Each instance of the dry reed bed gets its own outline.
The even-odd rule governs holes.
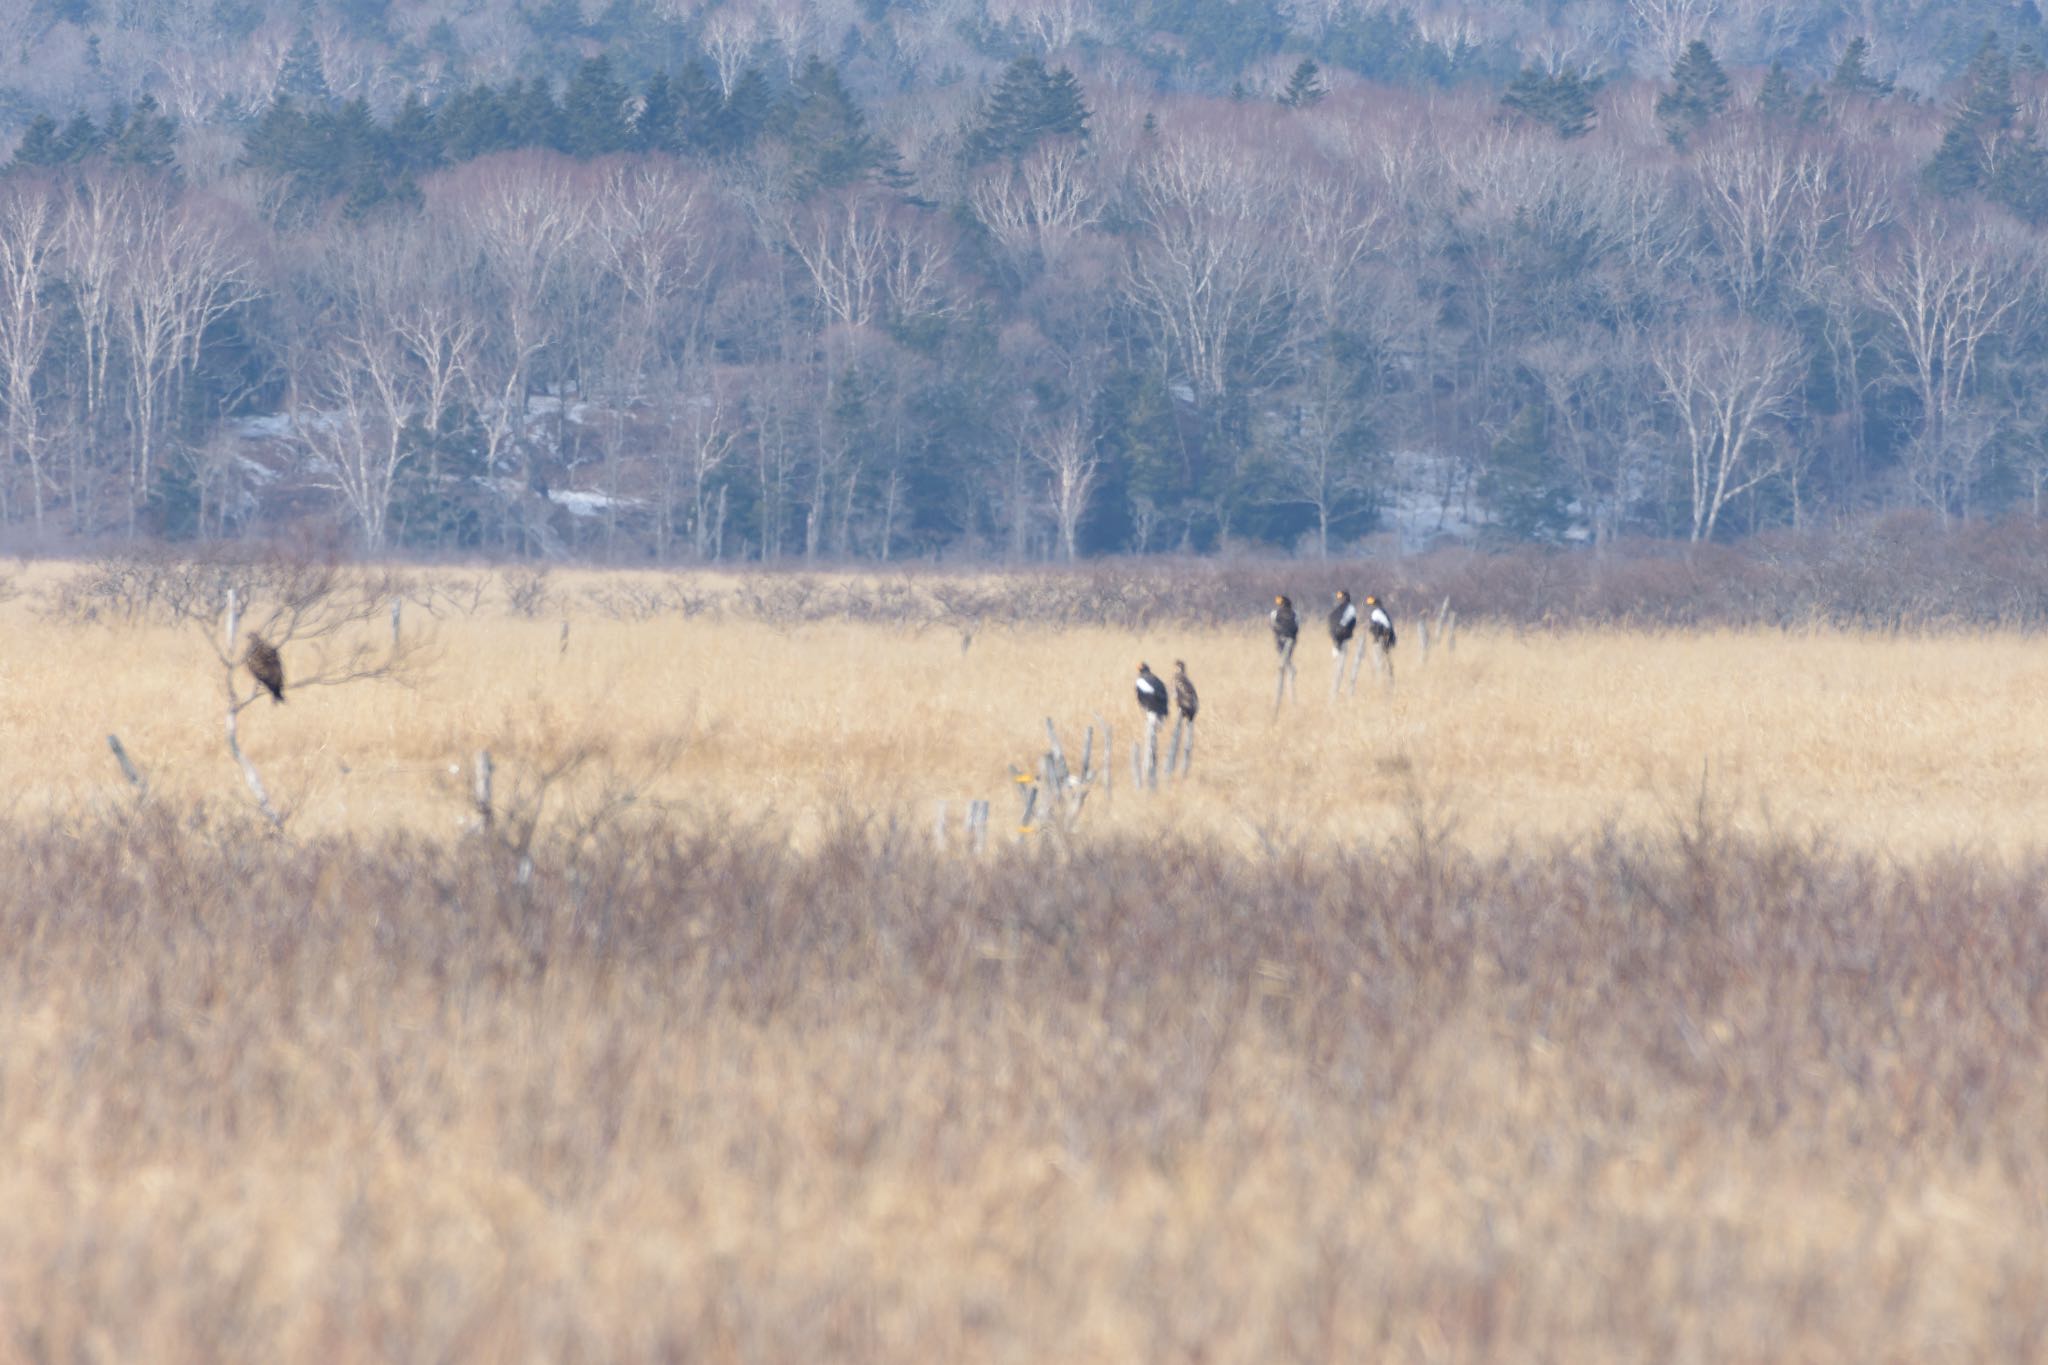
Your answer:
[[[2039,842],[2048,814],[2048,638],[2011,634],[1927,636],[1821,633],[1462,632],[1455,655],[1402,646],[1398,687],[1330,702],[1328,653],[1316,642],[1303,651],[1299,703],[1273,716],[1273,653],[1258,618],[1227,631],[1091,627],[986,630],[964,655],[954,634],[856,622],[778,628],[759,622],[575,617],[565,652],[557,620],[509,617],[494,609],[408,624],[428,646],[410,685],[307,689],[243,715],[241,737],[302,837],[404,830],[452,837],[470,823],[468,767],[479,748],[494,752],[503,806],[531,805],[540,774],[586,759],[545,798],[549,823],[584,823],[613,792],[645,805],[742,809],[807,836],[842,806],[926,828],[937,800],[993,799],[1001,839],[1016,830],[1009,764],[1033,765],[1051,715],[1078,756],[1084,724],[1107,716],[1120,738],[1114,800],[1090,799],[1088,833],[1148,837],[1166,830],[1253,850],[1269,830],[1375,842],[1401,828],[1413,800],[1447,803],[1475,846],[1575,837],[1609,822],[1659,829],[1707,783],[1754,830],[1824,831],[1843,842],[1909,857],[1956,849],[2016,854]],[[0,607],[0,765],[17,777],[0,799],[19,819],[127,805],[133,797],[105,746],[116,731],[150,780],[152,797],[175,810],[238,799],[242,784],[221,743],[221,670],[194,628],[56,623]],[[1188,659],[1205,701],[1194,782],[1145,800],[1130,789],[1127,747],[1139,731],[1129,680],[1139,658],[1166,672],[1175,656]],[[287,648],[287,673],[303,673],[309,652]]]
[[[761,622],[780,627],[829,622],[966,629],[1097,626],[1134,630],[1171,626],[1222,628],[1260,614],[1278,591],[1319,612],[1336,587],[1385,595],[1408,620],[1449,600],[1464,620],[1519,628],[1954,630],[2048,628],[2048,523],[2024,519],[1950,527],[1929,514],[1903,512],[1841,529],[1766,535],[1733,546],[1631,540],[1599,553],[1539,547],[1445,548],[1418,555],[1373,555],[1325,561],[1216,558],[1118,560],[1021,570],[879,566],[853,571],[741,568],[677,572],[423,567],[396,573],[400,589],[420,608],[451,615],[590,616],[641,622],[664,617]],[[156,621],[220,587],[267,552],[233,545],[117,554],[79,565],[35,566],[18,576],[37,591],[38,611],[60,620]],[[8,596],[10,575],[0,574],[0,602]]]
[[[1707,806],[1661,839],[1607,837],[1473,857],[1430,828],[1362,852],[1301,843],[1249,858],[1174,836],[946,859],[881,827],[838,826],[801,850],[767,827],[716,820],[622,823],[598,839],[543,848],[530,872],[485,840],[280,843],[210,819],[3,828],[0,915],[0,1357],[27,1360],[1388,1360],[2027,1359],[2048,1349],[2048,1058],[2048,865],[1939,857],[1905,868],[1817,845],[1736,837]]]

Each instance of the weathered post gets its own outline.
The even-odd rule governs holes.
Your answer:
[[[1098,714],[1097,721],[1103,733],[1103,776],[1105,799],[1113,799],[1115,770],[1113,726],[1105,719]]]
[[[126,779],[135,790],[138,803],[145,799],[148,793],[148,785],[146,779],[129,757],[118,735],[110,733],[107,737],[107,742],[112,753]]]
[[[494,765],[489,749],[480,749],[476,754],[473,769],[472,797],[481,829],[488,830],[493,826],[494,816],[492,789]]]

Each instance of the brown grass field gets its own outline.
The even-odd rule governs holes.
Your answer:
[[[1273,656],[1258,601],[1238,629],[981,628],[964,656],[954,627],[832,622],[786,625],[708,616],[623,622],[596,611],[579,593],[595,576],[557,574],[538,616],[511,614],[497,585],[474,612],[405,618],[428,645],[407,686],[357,684],[251,709],[244,743],[304,835],[401,831],[455,835],[471,820],[461,768],[486,747],[513,781],[582,747],[581,788],[608,781],[641,797],[779,819],[803,831],[847,809],[925,824],[936,800],[993,799],[999,816],[1017,814],[1008,767],[1035,763],[1049,715],[1076,749],[1096,716],[1116,727],[1118,790],[1088,815],[1094,828],[1139,836],[1170,829],[1255,848],[1262,833],[1340,842],[1378,841],[1402,830],[1420,804],[1455,818],[1461,837],[1479,847],[1581,836],[1602,826],[1661,828],[1707,793],[1745,829],[1812,833],[1905,858],[1940,850],[2021,852],[2048,830],[2048,638],[2012,633],[1958,634],[1515,632],[1471,626],[1423,665],[1413,627],[1397,654],[1397,686],[1333,702],[1319,603],[1305,609],[1297,698],[1275,719]],[[234,801],[242,787],[221,743],[220,675],[192,627],[55,624],[36,611],[41,569],[0,612],[8,647],[0,662],[0,755],[25,778],[8,793],[18,815],[76,811],[126,795],[103,738],[117,732],[166,801]],[[1204,698],[1196,781],[1151,800],[1130,800],[1128,749],[1140,730],[1130,682],[1140,658],[1164,676],[1184,657]]]
[[[42,566],[0,608],[0,755],[12,802],[1,829],[0,1041],[0,1361],[321,1361],[1887,1361],[2044,1359],[2048,1342],[2048,639],[2016,634],[1511,632],[1474,625],[1423,664],[1411,629],[1395,687],[1334,703],[1318,627],[1305,628],[1299,701],[1273,717],[1271,656],[1256,600],[1239,629],[981,626],[965,654],[953,625],[608,613],[585,575],[556,574],[531,618],[492,592],[472,611],[407,611],[426,646],[404,686],[360,682],[245,711],[241,737],[292,817],[281,839],[256,822],[221,742],[220,673],[193,627],[55,619]],[[1194,780],[1149,796],[1131,789],[1126,756],[1071,840],[1015,834],[1008,765],[1034,760],[1050,713],[1073,745],[1097,713],[1133,738],[1132,670],[1187,658],[1205,699]],[[540,771],[582,756],[539,806],[530,865],[472,825],[466,764],[479,747],[497,755],[505,816],[535,811]],[[933,802],[995,801],[991,854],[930,848]],[[151,781],[139,804],[105,750],[116,731]]]

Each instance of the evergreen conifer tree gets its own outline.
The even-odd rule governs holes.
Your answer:
[[[1845,48],[1829,81],[1830,89],[1842,94],[1876,98],[1889,94],[1893,88],[1892,81],[1877,77],[1868,67],[1870,44],[1866,38],[1859,36],[1851,39]]]
[[[131,111],[116,110],[110,117],[105,141],[110,157],[116,164],[156,169],[168,169],[174,167],[177,126],[175,118],[163,112],[152,94],[144,94]]]
[[[1659,96],[1655,106],[1656,117],[1674,146],[1682,146],[1687,138],[1701,129],[1728,105],[1731,89],[1729,80],[1708,45],[1702,40],[1695,39],[1688,46],[1673,67],[1673,89]]]
[[[566,150],[562,112],[546,80],[537,78],[530,81],[515,80],[508,85],[502,97],[506,116],[506,128],[511,147],[543,147]]]
[[[488,84],[481,83],[455,94],[437,111],[436,120],[444,153],[450,161],[460,162],[513,147],[514,139],[509,112],[500,93]]]
[[[64,164],[68,159],[62,133],[56,121],[47,115],[38,115],[29,125],[15,151],[11,164],[13,168],[28,167],[48,168]]]
[[[656,72],[648,81],[632,119],[628,144],[635,151],[675,154],[681,150],[682,106],[674,83],[666,72]]]
[[[1773,60],[1755,97],[1754,105],[1759,114],[1773,121],[1790,121],[1799,113],[1801,101],[1782,62]]]
[[[1046,137],[1086,137],[1089,113],[1077,80],[1066,66],[1049,73],[1036,55],[1017,58],[1004,70],[966,144],[969,162],[1022,158]]]
[[[720,99],[703,122],[701,135],[693,133],[692,141],[714,154],[733,154],[746,150],[767,130],[776,113],[774,100],[765,76],[758,68],[748,67],[736,80],[729,97]]]
[[[394,116],[386,136],[392,161],[402,174],[423,172],[441,164],[444,153],[441,136],[434,113],[417,90],[410,92]]]
[[[1039,121],[1043,136],[1086,138],[1091,115],[1077,79],[1069,67],[1063,65],[1048,76],[1044,84],[1040,106]]]
[[[844,86],[836,69],[815,56],[806,61],[791,89],[783,116],[783,130],[789,144],[798,187],[803,191],[849,185],[866,175],[898,173],[896,153],[868,130],[864,114]]]
[[[1550,125],[1561,138],[1568,140],[1582,135],[1590,129],[1594,115],[1589,85],[1575,74],[1568,72],[1548,76],[1531,67],[1522,69],[1500,101],[1504,108],[1517,115]]]
[[[1304,57],[1294,70],[1285,89],[1279,98],[1280,103],[1290,108],[1302,108],[1311,107],[1321,101],[1328,92],[1321,82],[1319,66],[1311,59]]]
[[[95,154],[104,147],[107,135],[105,130],[98,127],[87,113],[79,110],[65,123],[61,138],[64,161],[75,163]]]
[[[1923,180],[1935,193],[1948,197],[1961,196],[1984,187],[1989,173],[1993,148],[2010,136],[2018,108],[2012,92],[2010,69],[1995,34],[1987,33],[1964,75],[1964,93],[1933,157],[1923,171]]]
[[[578,157],[601,156],[627,149],[631,133],[627,118],[627,92],[614,76],[609,58],[601,55],[584,61],[566,88],[562,102],[563,150]]]
[[[275,85],[275,97],[291,99],[307,105],[319,105],[333,98],[325,78],[321,50],[308,27],[301,26],[284,60]]]

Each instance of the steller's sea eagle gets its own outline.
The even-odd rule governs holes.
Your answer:
[[[1135,682],[1136,693],[1139,704],[1152,718],[1163,718],[1167,713],[1169,704],[1166,686],[1149,668],[1147,663],[1141,662]]]

